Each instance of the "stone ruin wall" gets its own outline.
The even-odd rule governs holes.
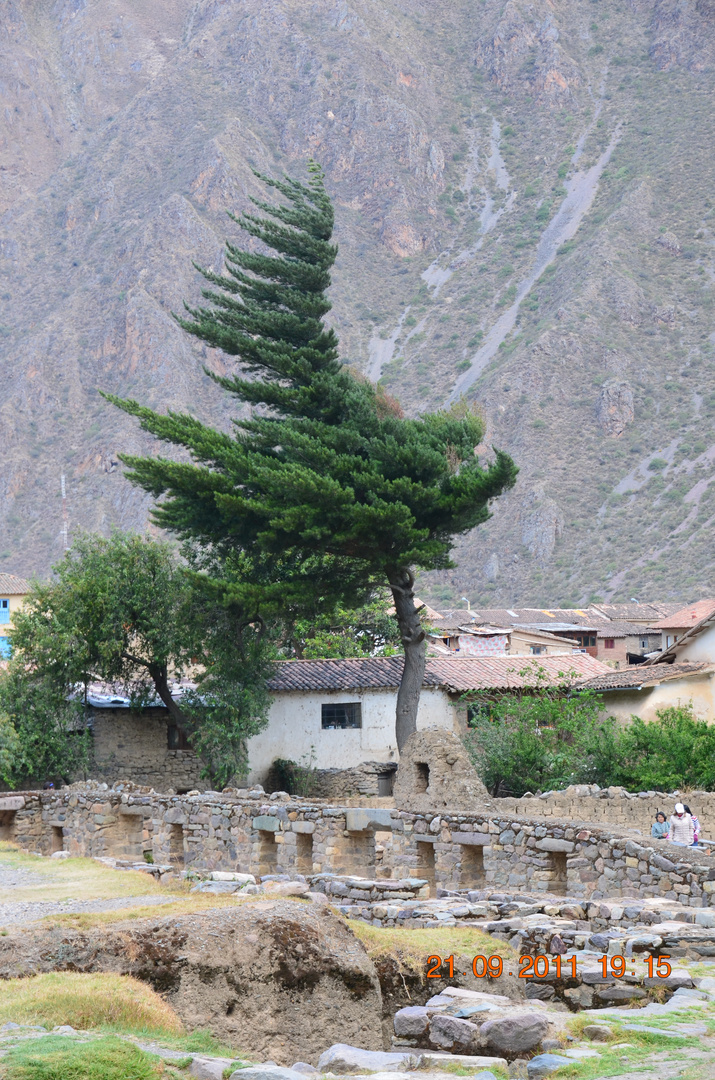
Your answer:
[[[629,830],[638,830],[648,838],[657,812],[662,810],[669,818],[677,801],[685,801],[699,818],[703,837],[715,840],[715,793],[700,791],[675,794],[650,791],[631,794],[621,787],[611,787],[593,791],[589,785],[574,785],[564,790],[551,792],[538,797],[498,798],[493,801],[503,813],[536,818],[555,818],[606,825]]]
[[[263,793],[231,792],[178,796],[163,795],[128,784],[114,787],[89,783],[55,791],[27,792],[0,798],[0,838],[44,854],[67,849],[71,854],[139,861],[145,858],[176,869],[193,868],[247,872],[262,876],[279,873],[356,875],[376,879],[426,878],[432,889],[489,889],[561,895],[592,900],[619,896],[661,897],[696,907],[715,906],[715,859],[696,850],[652,845],[648,837],[596,825],[574,826],[572,817],[539,819],[492,810],[468,812],[411,812],[395,809],[331,805],[279,795],[268,799]]]

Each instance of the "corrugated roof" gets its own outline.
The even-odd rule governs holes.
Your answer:
[[[674,630],[694,627],[698,622],[715,614],[715,599],[710,598],[702,600],[683,608],[652,624],[652,628],[656,630]]]
[[[677,603],[665,603],[656,601],[644,603],[599,604],[591,604],[590,611],[601,614],[610,620],[619,621],[636,622],[641,624],[652,625],[653,622],[666,616],[677,610],[679,606]]]
[[[0,573],[0,594],[18,595],[27,594],[30,590],[30,583],[26,580],[16,576],[5,573]]]
[[[714,666],[705,661],[689,663],[671,664],[663,663],[652,665],[639,665],[603,674],[579,683],[579,688],[602,692],[621,689],[635,689],[659,684],[664,682],[710,672],[715,670]]]
[[[423,686],[440,686],[455,692],[488,689],[512,689],[533,685],[535,678],[531,673],[543,669],[553,684],[576,678],[594,677],[611,670],[599,661],[584,653],[563,656],[545,655],[536,658],[513,656],[428,658]],[[402,679],[403,657],[373,657],[363,658],[282,661],[278,663],[276,673],[269,681],[269,689],[274,692],[348,690],[396,688]]]

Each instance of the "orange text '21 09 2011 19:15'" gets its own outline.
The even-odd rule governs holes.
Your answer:
[[[545,978],[554,973],[557,979],[568,974],[575,978],[577,974],[577,963],[576,956],[563,957],[559,955],[550,955],[522,956],[518,959],[519,967],[517,978]],[[602,968],[603,978],[621,979],[628,975],[635,976],[634,959],[618,955],[614,956],[603,955],[595,958]],[[475,977],[499,978],[504,970],[503,958],[498,955],[477,955],[472,960],[472,971]],[[434,954],[427,959],[427,978],[454,978],[454,955],[443,958]],[[646,955],[642,958],[648,970],[648,977],[666,978],[672,973],[668,955],[656,957]]]

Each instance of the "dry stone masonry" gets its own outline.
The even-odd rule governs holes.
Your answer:
[[[0,798],[1,837],[42,853],[65,850],[75,855],[107,856],[184,868],[236,871],[262,876],[280,873],[355,875],[372,880],[425,879],[433,896],[437,890],[485,890],[567,896],[580,902],[619,898],[658,898],[694,908],[710,907],[715,893],[715,859],[696,849],[684,849],[631,832],[590,825],[581,827],[563,819],[504,814],[501,809],[458,813],[336,806],[277,793],[269,797],[261,790],[164,795],[128,784],[114,786],[90,783],[54,791],[22,793]]]

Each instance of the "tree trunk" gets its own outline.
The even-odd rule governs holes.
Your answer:
[[[404,651],[404,668],[397,699],[396,718],[396,736],[398,751],[402,750],[409,736],[416,731],[418,706],[426,665],[426,646],[425,635],[414,600],[414,576],[408,568],[389,575],[389,581],[394,601],[397,619]]]
[[[166,666],[149,663],[148,669],[154,683],[155,688],[162,702],[167,709],[172,720],[179,726],[187,729],[190,725],[187,717],[174,699],[169,688]]]

